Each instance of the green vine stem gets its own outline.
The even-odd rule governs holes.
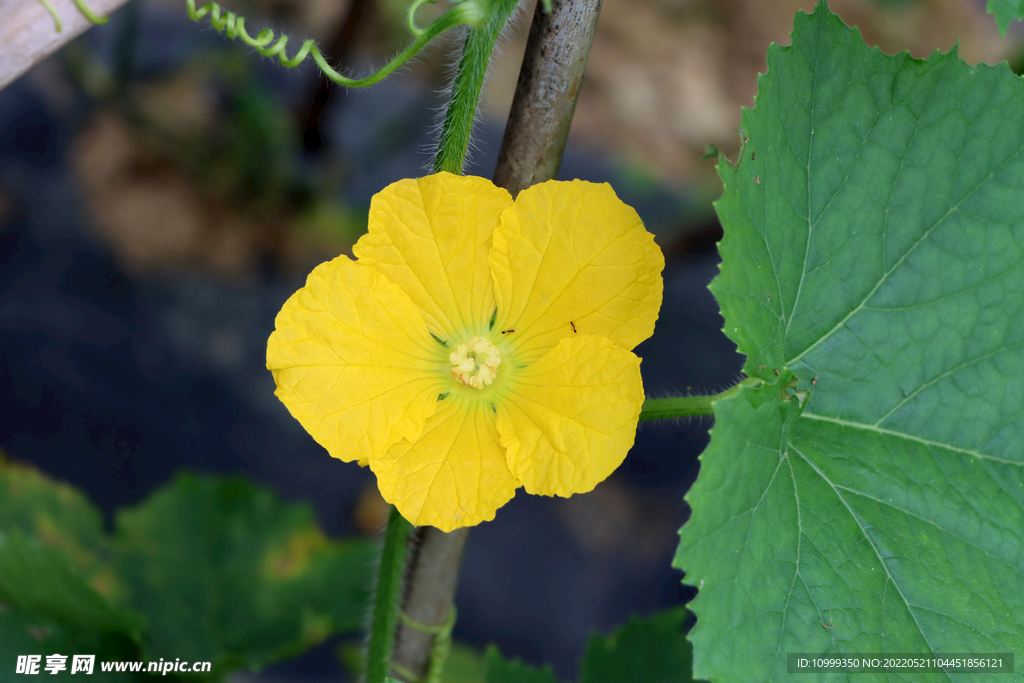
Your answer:
[[[480,26],[469,31],[465,41],[453,84],[452,93],[442,125],[437,152],[433,166],[433,173],[447,171],[458,175],[462,174],[480,96],[491,56],[498,38],[519,0],[492,0],[489,18]]]
[[[725,391],[715,395],[703,396],[673,397],[656,399],[646,399],[643,404],[639,420],[667,419],[708,415],[713,415],[713,403],[718,400],[726,398],[736,394],[745,386],[755,386],[763,381],[758,378],[747,378]]]
[[[232,12],[223,12],[217,2],[209,2],[196,10],[195,0],[187,0],[188,17],[197,22],[209,13],[212,27],[232,39],[237,39],[254,48],[262,55],[270,57],[276,56],[282,65],[293,68],[302,63],[310,55],[324,75],[335,83],[349,87],[364,87],[376,84],[407,62],[435,37],[450,28],[465,24],[475,25],[486,21],[488,16],[488,0],[462,0],[426,27],[421,29],[415,25],[414,14],[417,8],[429,0],[417,0],[409,9],[409,25],[415,36],[415,40],[386,65],[376,72],[362,79],[353,79],[345,77],[329,65],[313,39],[307,39],[293,57],[289,58],[285,50],[290,37],[282,35],[275,41],[275,32],[269,28],[263,28],[255,38],[249,35],[245,27],[245,19]]]
[[[390,672],[395,630],[399,621],[399,607],[402,591],[408,541],[414,527],[392,506],[385,533],[374,600],[369,644],[367,652],[367,683],[384,683]]]

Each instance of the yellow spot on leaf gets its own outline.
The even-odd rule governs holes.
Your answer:
[[[304,573],[308,566],[311,556],[325,545],[325,540],[321,532],[315,529],[309,529],[288,538],[285,547],[273,550],[266,555],[264,562],[264,576],[273,579],[292,579]]]

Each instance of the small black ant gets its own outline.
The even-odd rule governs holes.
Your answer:
[[[570,324],[574,333],[577,333],[577,330],[575,325],[573,321],[571,320],[570,319]]]
[[[507,334],[515,332],[515,329],[508,329],[502,331],[501,334]]]

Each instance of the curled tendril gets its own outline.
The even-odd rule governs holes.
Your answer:
[[[415,14],[417,9],[424,4],[435,4],[438,0],[414,0],[407,13],[407,21],[410,32],[416,36],[422,35],[426,30],[419,28],[415,22]]]
[[[353,79],[345,77],[330,66],[312,39],[305,40],[295,55],[289,58],[284,50],[290,38],[283,34],[275,41],[275,32],[269,28],[263,28],[254,39],[245,29],[245,19],[229,11],[224,13],[216,2],[208,2],[197,10],[194,0],[187,0],[188,15],[191,20],[199,21],[209,13],[212,27],[232,39],[237,39],[254,48],[262,55],[272,57],[276,55],[281,64],[287,67],[297,67],[309,55],[325,75],[334,82],[349,87],[363,87],[373,85],[389,75],[415,55],[432,39],[449,28],[464,24],[478,25],[487,18],[489,11],[489,0],[462,0],[453,7],[424,28],[417,27],[414,18],[415,11],[424,4],[436,2],[436,0],[415,0],[408,10],[408,25],[415,37],[414,42],[378,71],[362,79]]]
[[[105,24],[110,18],[97,15],[84,4],[83,0],[73,0],[78,10],[90,21],[95,24]],[[40,2],[50,14],[54,20],[56,32],[61,34],[62,30],[62,22],[55,8],[49,0],[39,0]]]
[[[92,23],[101,25],[107,23],[110,17],[103,17],[99,16],[93,12],[84,4],[83,0],[73,0],[78,10]]]
[[[335,82],[350,87],[363,87],[375,84],[393,72],[416,54],[432,39],[449,28],[464,24],[480,25],[490,13],[490,0],[454,0],[455,6],[424,28],[419,27],[415,21],[415,14],[420,5],[436,3],[436,0],[414,0],[408,10],[407,19],[408,26],[415,38],[414,42],[378,71],[363,79],[351,79],[342,75],[330,66],[312,39],[305,40],[296,54],[289,59],[285,50],[289,37],[283,34],[274,42],[275,32],[269,28],[263,28],[255,38],[249,35],[245,28],[245,19],[230,11],[222,12],[220,5],[212,1],[196,9],[195,0],[187,0],[188,18],[198,22],[209,13],[212,27],[232,39],[239,39],[265,56],[277,56],[281,64],[288,67],[296,67],[310,55],[326,77]],[[73,0],[79,11],[93,24],[106,24],[109,18],[97,15],[84,4],[84,0]],[[58,34],[63,30],[59,15],[50,0],[38,0],[53,17]],[[542,0],[548,9],[552,0]]]

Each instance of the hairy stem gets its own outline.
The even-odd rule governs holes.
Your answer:
[[[761,383],[760,378],[747,378],[722,393],[706,396],[677,397],[656,399],[646,399],[643,404],[639,420],[665,419],[709,415],[713,415],[713,402],[733,395],[739,392],[743,386],[751,386]]]
[[[455,76],[451,97],[446,110],[433,169],[435,173],[445,171],[458,175],[462,174],[480,96],[491,56],[496,42],[519,0],[492,0],[491,15],[481,26],[469,29]]]
[[[409,537],[413,530],[412,525],[401,516],[397,509],[392,508],[386,528],[374,600],[370,638],[367,654],[367,683],[384,683],[390,671],[395,632],[399,619],[398,610],[402,592],[402,585]]]

